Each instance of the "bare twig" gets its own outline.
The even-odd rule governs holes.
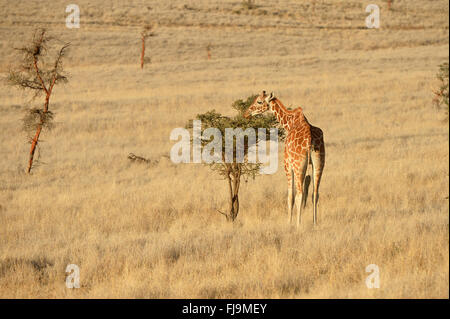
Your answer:
[[[128,158],[130,160],[134,162],[150,164],[156,164],[160,161],[156,160],[153,160],[145,158],[141,156],[138,156],[132,153],[129,153]]]
[[[219,210],[216,210],[217,212],[225,216],[227,221],[230,219],[230,216],[227,214]]]

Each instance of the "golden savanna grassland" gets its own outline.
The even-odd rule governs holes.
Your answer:
[[[72,44],[63,65],[70,76],[68,84],[55,87],[49,107],[55,114],[55,128],[42,133],[36,166],[30,175],[25,173],[30,145],[20,123],[26,108],[43,103],[24,92],[0,82],[0,298],[443,298],[449,298],[449,126],[445,113],[434,108],[432,102],[439,64],[449,60],[449,1],[394,1],[390,11],[383,0],[256,1],[256,6],[250,8],[238,0],[162,1],[102,1],[74,0],[81,12],[80,29],[68,29],[65,25],[67,1],[0,1],[0,75],[3,79],[17,62],[14,48],[27,44],[36,28],[45,26],[50,34]],[[213,109],[232,116],[232,102],[263,90],[272,91],[289,107],[301,106],[310,122],[324,131],[327,155],[320,192],[319,225],[313,228],[310,198],[299,229],[287,225],[286,181],[280,144],[277,173],[242,182],[240,194],[241,211],[233,224],[216,212],[227,206],[227,184],[206,166],[199,164],[174,164],[167,158],[173,145],[169,133],[200,113]],[[155,36],[147,39],[146,66],[140,70],[140,32],[145,24],[155,24]],[[367,29],[365,7],[371,2],[380,5],[380,29]],[[80,289],[66,289],[66,265],[75,263],[80,269]],[[380,289],[367,289],[367,265],[376,263],[380,271]],[[151,159],[151,163],[135,163],[127,159],[129,152]],[[207,45],[211,46],[211,59],[207,58]]]

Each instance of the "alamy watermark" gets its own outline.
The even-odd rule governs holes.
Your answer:
[[[376,288],[380,288],[380,271],[378,265],[374,264],[370,264],[365,269],[367,273],[370,273],[369,277],[368,275],[365,282],[367,287],[367,288],[371,289]]]
[[[370,13],[369,16],[367,16],[365,21],[367,28],[379,28],[380,26],[380,9],[378,5],[374,4],[370,4],[366,7],[365,12]]]
[[[218,128],[207,128],[202,131],[202,124],[200,120],[193,120],[193,135],[191,140],[190,131],[185,128],[177,128],[173,129],[170,135],[170,141],[179,141],[173,145],[170,152],[170,158],[173,163],[205,163],[209,164],[214,163],[257,163],[266,164],[261,166],[259,170],[259,174],[274,174],[278,168],[278,128],[270,128],[269,151],[267,152],[266,128],[259,128],[256,130],[252,128],[248,128],[244,130],[241,128],[225,128],[225,137]],[[191,157],[191,142],[192,140],[192,160]],[[210,141],[205,144],[204,141]]]
[[[66,8],[66,13],[70,13],[66,18],[66,27],[70,29],[76,28],[80,28],[80,10],[78,5],[74,4],[68,4]]]
[[[70,273],[69,274],[66,278],[66,287],[71,289],[72,288],[80,288],[80,271],[79,267],[75,264],[68,264],[66,268],[66,273]]]

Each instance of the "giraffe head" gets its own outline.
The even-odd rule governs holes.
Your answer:
[[[252,116],[259,114],[261,114],[269,110],[269,105],[266,100],[267,100],[268,96],[267,96],[265,91],[262,91],[262,93],[256,97],[254,101],[251,106],[247,109],[243,116],[246,118],[250,118]]]
[[[276,97],[275,97],[273,92],[271,92],[270,95],[269,95],[265,97],[265,101],[270,107],[270,102],[276,99]]]

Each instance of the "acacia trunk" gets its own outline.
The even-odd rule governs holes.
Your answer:
[[[141,68],[142,70],[144,66],[144,62],[145,48],[145,36],[142,36],[142,43],[141,58]]]
[[[229,211],[227,219],[233,222],[236,218],[239,212],[239,194],[240,176],[240,172],[238,171],[233,174],[234,175],[229,174],[228,176],[229,188],[229,193],[230,197],[229,202]]]
[[[40,124],[37,129],[36,133],[32,141],[29,156],[29,161],[27,171],[27,173],[30,173],[32,167],[34,155],[39,138],[42,128],[42,127]]]
[[[27,173],[30,173],[33,163],[34,156],[37,145],[39,141],[39,137],[42,130],[42,125],[43,127],[42,119],[41,122],[38,126],[34,137],[32,140],[29,156],[29,160],[27,169]],[[43,113],[47,113],[48,111],[49,100],[51,92],[47,94],[45,102],[44,107]]]

